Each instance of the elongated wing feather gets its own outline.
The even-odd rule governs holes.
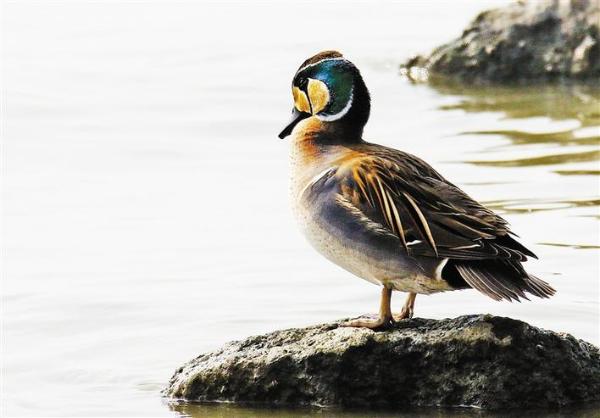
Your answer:
[[[470,260],[496,258],[524,261],[529,256],[536,257],[533,253],[512,238],[506,221],[468,196],[460,189],[446,180],[423,161],[409,154],[379,146],[372,146],[369,152],[348,161],[341,166],[337,174],[342,182],[342,191],[357,208],[369,218],[386,226],[390,231],[398,236],[404,249],[410,254],[435,257]]]

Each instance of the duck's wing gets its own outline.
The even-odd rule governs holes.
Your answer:
[[[337,173],[341,194],[359,210],[366,218],[383,225],[392,233],[397,235],[405,251],[410,255],[466,260],[499,259],[511,259],[523,261],[529,256],[536,257],[532,252],[512,238],[507,222],[495,213],[478,203],[457,187],[446,180],[425,162],[409,154],[383,147],[377,147],[362,155],[347,161],[340,166]]]

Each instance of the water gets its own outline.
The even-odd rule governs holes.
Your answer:
[[[379,289],[350,275],[317,255],[296,231],[288,204],[288,143],[275,138],[290,116],[290,77],[304,58],[322,49],[339,48],[360,67],[373,96],[372,116],[364,138],[420,155],[473,196],[504,215],[541,260],[527,263],[530,271],[548,280],[559,291],[555,298],[519,304],[497,303],[471,291],[417,298],[416,315],[437,318],[484,312],[514,317],[599,344],[599,181],[600,92],[591,86],[528,88],[475,88],[449,84],[413,85],[398,76],[398,64],[411,53],[424,51],[456,35],[476,12],[505,1],[426,3],[235,3],[221,4],[181,2],[4,2],[2,11],[3,61],[2,292],[2,412],[12,416],[176,416],[183,413],[200,416],[259,416],[266,411],[223,406],[169,405],[159,394],[173,371],[182,363],[229,340],[286,327],[306,325],[376,311]],[[274,416],[319,414],[316,410],[270,412]],[[598,411],[585,409],[578,416],[591,416]],[[396,295],[393,302],[398,309],[404,296]]]
[[[191,404],[174,404],[169,406],[184,417],[199,417],[226,418],[232,417],[241,418],[261,418],[265,417],[282,418],[302,418],[323,416],[329,418],[362,418],[366,417],[387,418],[483,418],[540,418],[540,411],[499,412],[491,412],[474,409],[458,408],[425,408],[405,409],[401,411],[376,411],[378,412],[360,410],[356,411],[342,411],[335,409],[325,409],[307,408],[287,410],[281,409],[268,409],[253,407],[229,405]],[[600,405],[590,405],[592,406],[570,408],[566,410],[544,411],[543,418],[597,418]]]

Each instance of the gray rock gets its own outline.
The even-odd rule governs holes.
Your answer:
[[[595,346],[566,334],[543,330],[513,319],[483,315],[472,315],[443,320],[421,319],[405,320],[386,331],[375,332],[371,330],[341,327],[336,323],[278,331],[227,344],[219,350],[199,356],[176,371],[164,393],[169,397],[194,401],[219,401],[276,405],[313,405],[351,407],[472,406],[486,409],[544,407],[554,407],[600,400],[600,350]]]
[[[481,13],[463,32],[459,38],[437,48],[428,57],[416,56],[403,65],[402,71],[412,79],[421,80],[430,75],[445,75],[469,81],[513,82],[527,80],[545,81],[559,79],[587,79],[600,80],[600,0],[529,0],[517,2],[506,7]]]

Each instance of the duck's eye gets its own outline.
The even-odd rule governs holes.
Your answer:
[[[305,78],[300,78],[297,83],[299,87],[303,87],[306,86],[307,82],[307,79]]]

